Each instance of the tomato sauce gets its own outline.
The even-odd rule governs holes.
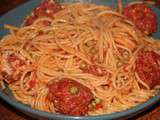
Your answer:
[[[30,88],[31,89],[35,87],[37,82],[35,81],[37,80],[30,80],[28,83],[28,84]]]

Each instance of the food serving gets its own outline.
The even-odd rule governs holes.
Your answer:
[[[63,4],[57,3],[51,0],[43,0],[40,4],[25,20],[21,27],[14,27],[9,25],[5,25],[5,28],[9,29],[10,33],[2,38],[0,42],[0,69],[1,87],[5,89],[5,83],[7,83],[15,98],[19,101],[32,107],[32,108],[44,111],[75,116],[81,116],[107,114],[128,109],[145,102],[152,97],[156,95],[160,84],[160,42],[147,35],[156,31],[156,16],[146,4],[142,3],[135,3],[124,7],[122,12],[117,12],[117,8],[115,9],[109,6],[102,6],[89,3],[73,3]],[[142,13],[148,13],[148,16],[152,16],[150,20],[136,17],[141,15],[131,11],[132,7]],[[136,27],[139,23],[143,27]],[[132,15],[129,14],[130,9]]]

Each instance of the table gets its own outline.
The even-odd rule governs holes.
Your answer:
[[[11,106],[9,105],[4,101],[0,99],[0,120],[35,120],[35,119],[28,116],[21,112],[22,111],[17,110]],[[131,119],[134,120],[160,120],[160,103],[158,103],[149,110]],[[24,3],[25,2],[29,0],[1,0],[0,9],[0,15],[1,15],[11,9],[15,7],[20,4]]]

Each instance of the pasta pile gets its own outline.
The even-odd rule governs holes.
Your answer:
[[[143,49],[152,50],[160,53],[160,46],[159,42],[150,37],[144,35],[129,21],[123,16],[118,13],[113,11],[109,6],[99,6],[94,4],[74,3],[71,4],[63,4],[63,9],[55,14],[54,19],[48,18],[40,18],[31,25],[29,26],[23,26],[19,28],[6,25],[5,27],[10,30],[9,34],[2,38],[0,42],[0,67],[1,71],[5,70],[9,73],[13,72],[13,76],[16,76],[17,80],[9,82],[9,87],[17,100],[32,107],[32,108],[48,112],[55,112],[53,103],[47,99],[48,89],[48,85],[63,78],[69,78],[75,80],[89,88],[94,95],[96,97],[102,100],[104,108],[88,112],[89,115],[96,115],[110,113],[123,110],[128,109],[146,101],[156,94],[156,90],[152,89],[140,79],[135,70],[135,63],[138,52]],[[25,63],[17,63],[22,67],[17,67],[14,71],[7,68],[8,64],[6,61],[6,56],[13,54],[17,56]],[[85,67],[90,65],[97,66],[106,73],[102,75],[98,75],[83,71]],[[1,79],[1,86],[5,83]]]

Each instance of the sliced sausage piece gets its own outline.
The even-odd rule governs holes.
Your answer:
[[[146,84],[150,86],[150,88],[154,88],[156,85],[160,85],[160,55],[152,51],[141,51],[138,55],[136,62],[136,71],[141,80],[145,82]]]
[[[74,80],[65,78],[61,80],[50,85],[49,87],[49,91],[48,96],[49,100],[53,102],[56,112],[57,112],[68,115],[78,116],[82,116],[87,114],[88,110],[88,106],[93,98],[93,94],[92,94],[90,89],[89,88]]]

